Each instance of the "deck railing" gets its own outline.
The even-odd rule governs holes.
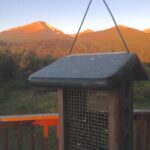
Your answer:
[[[150,150],[150,110],[135,110],[134,113],[134,134],[135,150]]]
[[[26,115],[10,116],[6,116],[0,117],[0,129],[2,129],[2,145],[2,150],[8,150],[9,141],[8,134],[9,134],[8,129],[12,128],[16,128],[17,135],[18,136],[14,138],[17,138],[17,149],[15,150],[22,150],[23,148],[22,142],[23,140],[23,129],[26,127],[30,127],[31,129],[31,134],[30,138],[31,144],[31,150],[36,150],[35,145],[35,127],[39,126],[43,127],[43,140],[44,138],[43,145],[43,150],[48,150],[48,138],[49,128],[50,126],[54,126],[56,129],[56,149],[58,149],[58,145],[59,139],[58,137],[59,133],[59,126],[58,128],[59,123],[58,122],[59,118],[58,114],[46,114],[44,115]],[[27,144],[29,144],[28,142]]]
[[[44,115],[28,115],[10,116],[0,117],[0,129],[4,130],[3,131],[3,136],[2,140],[4,141],[0,142],[3,144],[2,150],[8,150],[8,142],[9,144],[8,135],[8,129],[12,128],[16,128],[17,135],[18,136],[14,138],[17,138],[17,149],[15,150],[22,150],[22,144],[23,134],[22,136],[23,128],[26,127],[30,127],[31,129],[31,150],[36,150],[35,145],[35,127],[40,126],[44,127],[43,128],[43,135],[44,139],[43,144],[44,142],[43,149],[41,150],[51,150],[51,148],[48,149],[48,131],[50,126],[54,126],[56,129],[56,133],[55,131],[56,137],[56,149],[58,150],[59,142],[59,118],[58,114],[46,114]],[[134,112],[134,136],[135,150],[150,150],[150,111],[136,110]]]

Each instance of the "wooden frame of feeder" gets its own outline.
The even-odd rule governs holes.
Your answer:
[[[99,91],[104,90],[109,91],[109,105],[108,110],[109,114],[108,127],[108,142],[109,147],[104,149],[113,150],[133,150],[133,80],[139,81],[148,79],[148,76],[143,66],[137,56],[133,53],[104,53],[102,54],[85,54],[68,56],[59,60],[48,66],[38,71],[30,76],[29,79],[30,83],[35,86],[40,86],[54,88],[58,88],[58,102],[60,117],[60,124],[59,122],[60,130],[60,139],[59,143],[60,147],[59,150],[68,150],[65,146],[65,142],[66,138],[65,136],[66,132],[66,128],[64,126],[65,119],[64,102],[66,101],[65,90],[70,88],[79,89],[91,89]],[[89,150],[93,149],[96,150],[99,148],[91,148],[92,144],[86,149]],[[84,145],[85,147],[85,141],[82,141]],[[73,150],[77,148],[71,148],[70,150]],[[85,132],[84,136],[87,134]],[[83,149],[82,148],[77,149]]]
[[[110,92],[109,98],[110,96],[109,105],[109,115],[109,150],[126,150],[124,149],[132,150],[133,146],[132,148],[133,131],[132,129],[133,119],[133,101],[132,103],[133,95],[133,78],[134,77],[130,76],[125,80],[124,80],[122,85],[114,89],[112,89],[108,92]],[[64,101],[65,99],[63,89],[59,89],[58,92],[58,102],[60,118],[60,146],[59,150],[64,150]],[[125,148],[122,146],[126,145],[126,147]],[[127,87],[129,89],[126,91]],[[125,129],[126,127],[127,125],[127,129]],[[126,96],[126,97],[124,96],[125,94]],[[129,114],[130,112],[130,116]],[[130,127],[130,131],[129,129]]]

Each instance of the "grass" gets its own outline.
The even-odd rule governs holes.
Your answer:
[[[138,109],[147,110],[149,109],[150,111],[150,100],[146,100],[146,101],[135,102],[134,105],[134,109]]]
[[[31,88],[33,89],[15,90],[11,91],[7,91],[0,96],[0,116],[5,115],[32,114],[54,113],[58,112],[57,105],[57,91],[47,89],[43,89]],[[134,101],[134,108],[137,109],[150,109],[150,101],[149,99],[143,100],[142,99],[139,101]]]
[[[0,116],[8,115],[12,115],[31,114],[39,114],[52,113],[56,113],[58,112],[57,103],[57,91],[48,89],[40,88],[31,88],[27,89],[23,89],[17,90],[19,89],[9,91],[9,88],[8,90],[0,89]],[[140,98],[140,100],[135,100],[134,103],[134,108],[137,109],[150,109],[150,102],[149,98],[145,99]],[[138,90],[137,91],[139,94]]]
[[[14,90],[10,91],[8,90],[4,91],[4,89],[0,89],[1,93],[0,98],[0,116],[11,115],[31,114],[38,114],[53,113],[58,112],[57,107],[57,92],[53,90],[45,89],[41,89],[31,88],[33,89]],[[27,127],[26,126],[23,130],[23,150],[31,149],[31,136],[30,138],[31,132],[31,128]],[[16,150],[17,148],[17,138],[13,138],[18,136],[17,135],[16,128],[10,128],[9,131],[9,150]],[[44,142],[43,135],[43,127],[36,127],[36,150],[43,150],[43,140]],[[49,127],[49,149],[54,150],[56,149],[56,143],[55,128],[53,127]],[[2,133],[2,129],[0,129],[0,149],[2,149],[3,142],[2,137],[3,137]]]
[[[51,91],[47,89],[26,89],[24,90],[19,90],[9,91],[6,93],[1,97],[0,106],[0,115],[9,115],[26,114],[35,114],[46,113],[50,113],[57,112],[57,92],[55,91]]]

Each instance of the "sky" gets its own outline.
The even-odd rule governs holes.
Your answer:
[[[61,30],[66,33],[73,34],[71,33],[76,33],[79,27],[81,21],[85,12],[87,6],[90,0],[0,0],[0,31],[6,30],[15,27],[23,25],[37,21],[43,21],[47,22],[56,28]],[[117,23],[138,29],[143,30],[150,27],[150,0],[106,0],[112,11],[116,19]],[[114,26],[111,18],[102,1],[103,0],[94,0],[89,11],[87,17],[83,26],[82,31],[86,29],[91,29],[95,31],[102,30]]]

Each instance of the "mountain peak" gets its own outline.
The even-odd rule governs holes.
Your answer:
[[[80,35],[83,35],[89,33],[94,32],[94,31],[90,29],[87,29],[82,32],[80,32]]]
[[[120,30],[124,32],[128,32],[128,34],[132,32],[135,32],[138,33],[136,32],[140,33],[145,34],[143,31],[130,27],[123,25],[117,25]],[[114,26],[111,28],[109,28],[114,30],[115,28],[116,30],[116,26]],[[106,28],[106,30],[107,30],[107,29]]]
[[[38,22],[31,23],[38,26],[40,26],[51,29],[51,30],[55,31],[56,29],[51,25],[47,22],[42,21],[38,21]]]
[[[0,39],[5,41],[16,42],[23,42],[36,41],[52,39],[57,39],[64,38],[65,34],[61,31],[53,27],[53,26],[46,22],[42,21],[39,21],[35,22],[21,26],[11,29],[6,31],[0,32]]]
[[[47,22],[41,21],[37,21],[35,22],[21,26],[7,30],[8,31],[2,31],[5,32],[19,32],[30,33],[42,31],[46,30],[50,30],[57,33],[58,34],[63,34],[63,32],[55,28]]]
[[[123,29],[130,28],[124,25],[119,24],[118,27],[122,29]]]
[[[94,31],[90,29],[85,29],[87,30],[83,31],[84,33],[93,32],[94,32]]]
[[[150,33],[150,28],[146,29],[143,31],[146,33]]]
[[[65,34],[63,32],[57,29],[47,22],[41,21],[40,21],[36,23],[40,24],[45,27],[55,32],[57,33],[55,34]]]

